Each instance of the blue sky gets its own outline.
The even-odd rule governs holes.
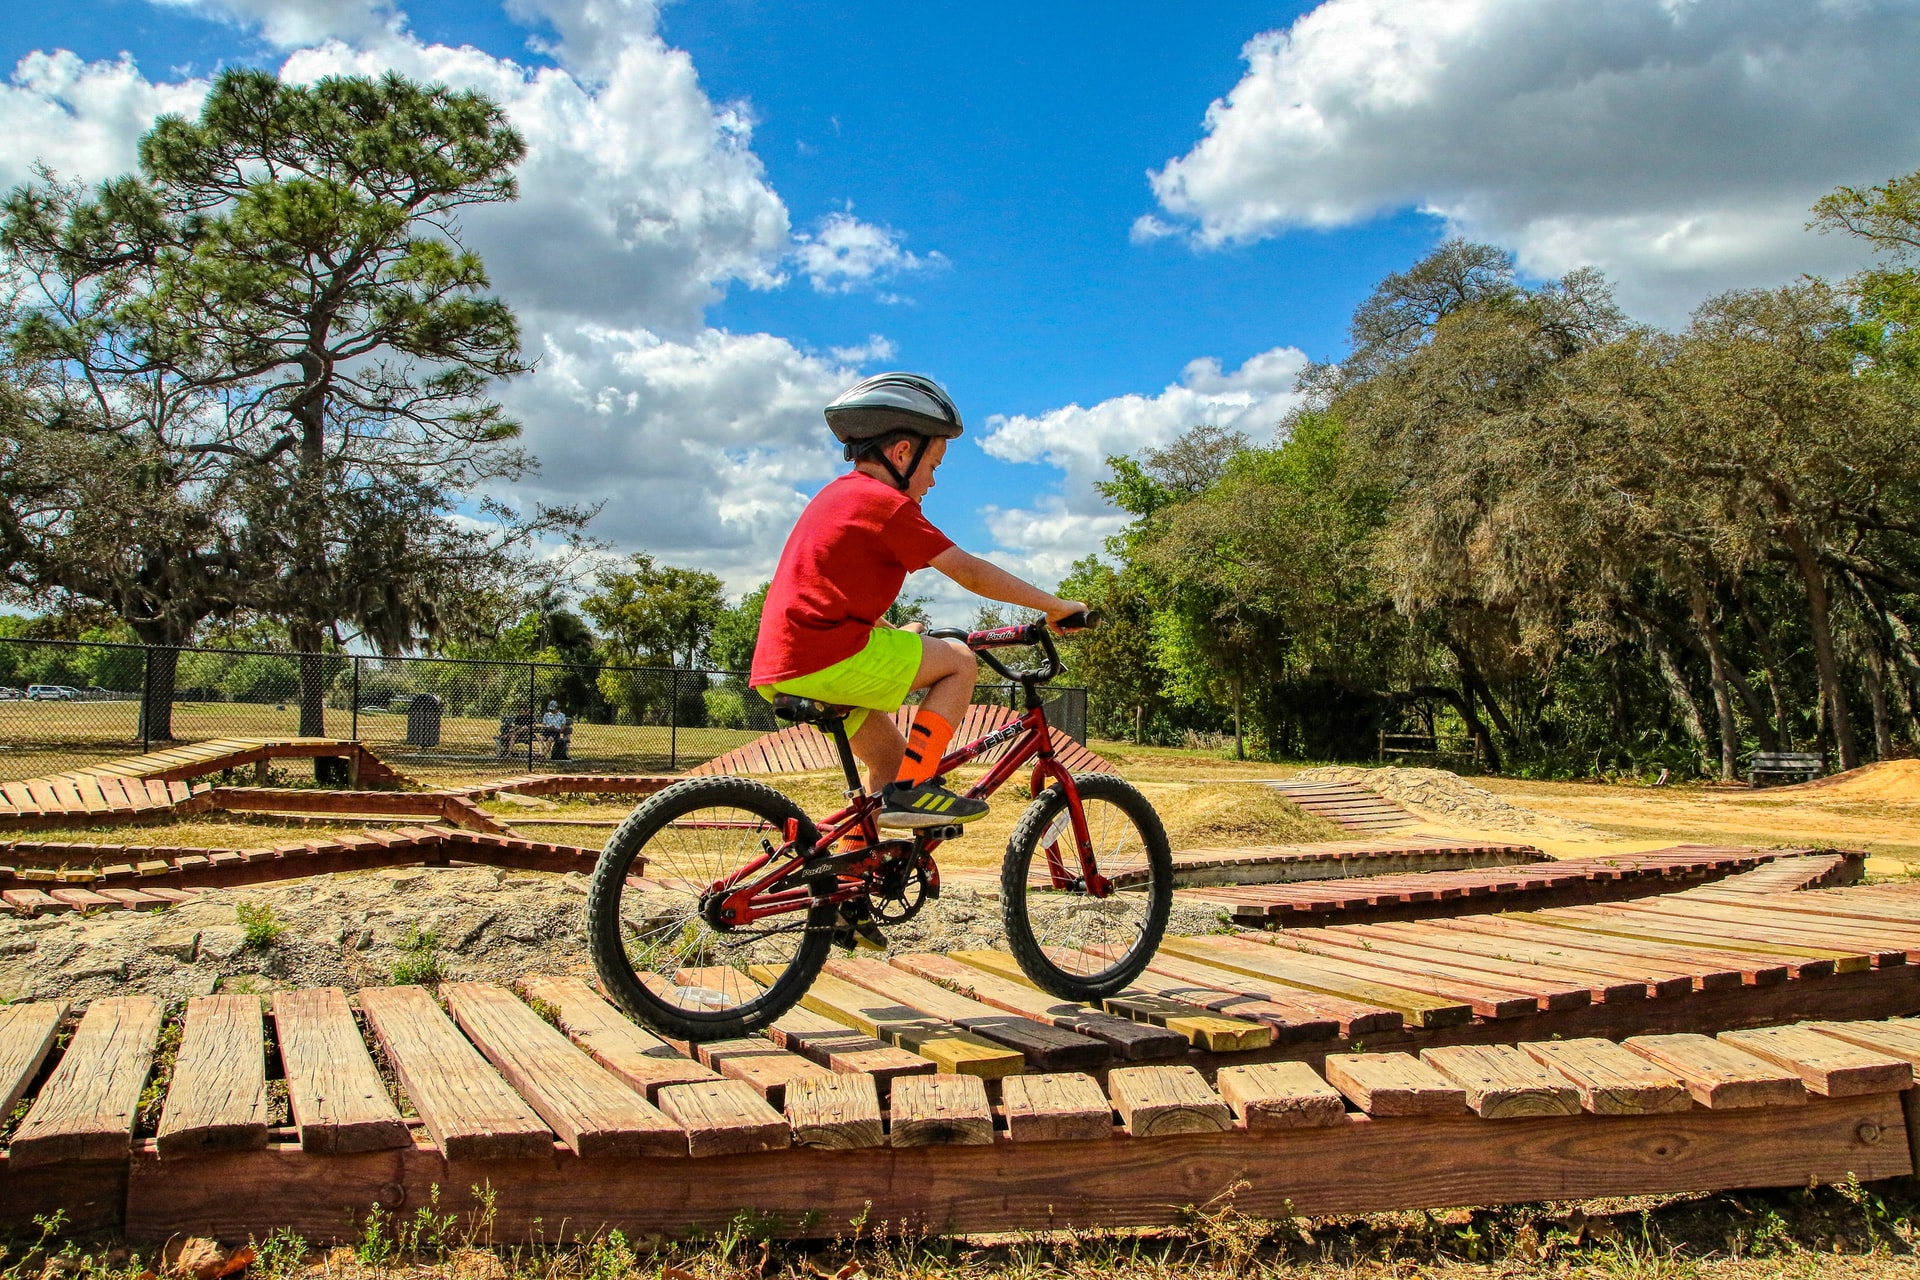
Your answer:
[[[840,385],[887,366],[925,370],[949,384],[970,424],[928,509],[959,540],[1048,582],[1118,524],[1092,490],[1104,454],[1151,447],[1204,420],[1265,435],[1286,411],[1300,361],[1341,355],[1347,317],[1376,281],[1454,233],[1501,243],[1539,278],[1591,263],[1607,270],[1635,315],[1673,326],[1707,293],[1857,266],[1852,247],[1804,231],[1806,205],[1837,183],[1871,183],[1920,166],[1920,131],[1886,105],[1920,54],[1920,6],[1910,0],[1610,0],[1577,8],[1529,0],[1330,0],[1317,4],[898,5],[754,0],[514,0],[508,5],[426,0],[15,0],[0,45],[14,78],[0,89],[0,181],[21,181],[36,158],[89,179],[124,165],[153,110],[191,110],[209,73],[238,62],[297,77],[390,68],[494,91],[533,142],[521,208],[470,222],[500,289],[519,308],[541,370],[506,393],[546,471],[518,497],[607,500],[599,531],[620,546],[718,570],[738,589],[764,575],[799,504],[836,469],[816,409]]]

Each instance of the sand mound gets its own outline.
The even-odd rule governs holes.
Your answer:
[[[1816,792],[1830,798],[1901,803],[1920,803],[1920,759],[1877,762],[1828,777],[1772,790],[1801,793]]]
[[[1155,787],[1151,796],[1175,851],[1201,847],[1304,843],[1340,839],[1345,833],[1335,823],[1310,815],[1269,787],[1244,784],[1205,784],[1182,788]]]
[[[1290,781],[1341,783],[1365,787],[1427,819],[1481,829],[1557,835],[1571,839],[1601,835],[1595,828],[1512,804],[1446,770],[1426,768],[1323,766],[1297,773]]]

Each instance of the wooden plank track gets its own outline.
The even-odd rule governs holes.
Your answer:
[[[273,1014],[291,1110],[303,1150],[318,1154],[341,1154],[390,1149],[411,1144],[411,1138],[371,1060],[342,988],[322,988],[279,992],[273,996]]]
[[[552,1136],[531,1107],[503,1081],[458,1032],[429,994],[415,986],[361,989],[360,1003],[402,1086],[440,1150],[450,1159],[495,1159],[547,1155],[553,1150]]]
[[[182,1038],[176,1056],[155,1143],[162,1157],[204,1154],[211,1151],[262,1148],[268,1143],[263,1019],[260,998],[250,995],[210,995],[192,998],[187,1004]]]
[[[712,1157],[694,1178],[677,1160],[582,1160],[563,1149],[547,1160],[485,1161],[454,1166],[428,1149],[317,1160],[287,1146],[194,1161],[190,1178],[142,1153],[132,1160],[125,1231],[135,1244],[189,1234],[241,1240],[271,1224],[321,1244],[352,1243],[359,1226],[342,1208],[391,1198],[422,1203],[439,1186],[441,1210],[465,1218],[481,1210],[471,1187],[492,1188],[496,1240],[587,1239],[611,1229],[673,1237],[724,1229],[748,1203],[773,1234],[817,1237],[862,1219],[940,1233],[1160,1225],[1179,1222],[1188,1209],[1233,1191],[1235,1210],[1257,1217],[1336,1214],[1775,1186],[1905,1176],[1912,1168],[1897,1094],[1853,1099],[1818,1098],[1801,1107],[1612,1117],[1584,1114],[1492,1123],[1467,1113],[1379,1122],[1355,1116],[1333,1126],[1112,1138],[1094,1142],[988,1142]]]
[[[149,996],[98,999],[89,1006],[65,1052],[12,1139],[8,1157],[16,1167],[51,1162],[125,1158],[130,1150],[139,1097],[150,1070],[162,1023],[162,1004]]]

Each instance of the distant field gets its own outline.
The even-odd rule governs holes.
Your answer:
[[[140,752],[137,702],[50,702],[0,701],[0,780],[22,778],[84,766]],[[400,771],[423,779],[480,778],[527,770],[525,743],[504,760],[498,757],[498,718],[444,716],[439,747],[423,748],[406,743],[406,716],[362,710],[358,719],[358,737]],[[553,763],[536,758],[537,771],[655,772],[688,767],[757,737],[752,730],[577,724],[572,737],[572,760]],[[176,742],[187,743],[222,737],[286,737],[298,734],[298,705],[182,702],[174,705],[172,724]],[[327,708],[324,717],[326,736],[352,737],[355,719],[347,710]]]

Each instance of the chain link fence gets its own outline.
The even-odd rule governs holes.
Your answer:
[[[223,738],[325,737],[364,743],[400,772],[427,781],[528,772],[671,773],[713,758],[781,725],[742,673],[705,670],[191,648],[0,638],[0,781],[38,776],[177,745]],[[1050,721],[1082,741],[1086,731],[1086,690],[1048,689]],[[1018,687],[981,686],[976,701],[1020,706]]]

